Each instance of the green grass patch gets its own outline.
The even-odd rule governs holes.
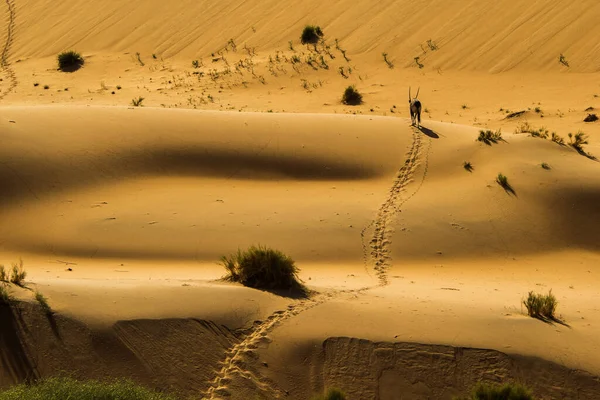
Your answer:
[[[361,93],[357,90],[355,86],[348,86],[345,90],[343,95],[342,98],[342,103],[348,105],[358,105],[362,104],[363,100],[363,97]]]
[[[491,384],[479,383],[473,389],[470,395],[466,397],[455,397],[454,400],[535,400],[530,390],[521,384],[513,383],[501,385],[495,385]]]
[[[301,44],[317,44],[324,35],[322,29],[318,26],[311,25],[307,25],[303,30],[301,37]]]
[[[314,397],[313,400],[347,400],[347,397],[344,392],[340,390],[335,388],[330,388],[325,394]]]
[[[109,382],[91,381],[80,381],[70,378],[50,378],[30,385],[24,384],[15,386],[5,391],[0,393],[0,400],[66,400],[70,399],[77,400],[176,400],[176,398],[170,395],[156,392],[139,386],[130,381],[125,380]]]
[[[527,298],[523,301],[529,316],[544,320],[557,320],[555,314],[558,302],[553,294],[551,289],[547,295],[535,293],[530,291]]]
[[[223,256],[220,262],[227,271],[226,280],[240,283],[246,286],[254,288],[271,290],[286,289],[296,289],[304,292],[304,288],[297,276],[299,269],[297,268],[293,259],[279,251],[267,247],[259,246],[252,246],[248,249],[243,251],[241,250],[229,256]]]
[[[72,50],[70,51],[62,52],[57,56],[59,70],[66,72],[73,72],[81,68],[84,64],[84,60],[82,56],[78,53]]]

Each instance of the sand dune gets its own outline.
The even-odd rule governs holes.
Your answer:
[[[0,263],[7,266],[22,257],[27,271],[26,288],[5,284],[18,301],[0,307],[0,388],[66,370],[79,378],[127,377],[153,388],[204,399],[307,398],[331,386],[341,387],[352,399],[445,398],[464,392],[476,382],[524,381],[538,397],[596,399],[600,390],[598,267],[600,259],[600,124],[583,120],[600,109],[599,3],[552,0],[541,2],[387,1],[277,3],[272,1],[118,2],[8,0],[0,5],[5,23],[0,28]],[[305,298],[255,290],[222,281],[221,256],[253,244],[266,244],[294,258],[311,295]],[[530,290],[547,293],[551,288],[558,298],[558,320],[550,324],[526,316],[521,302]],[[70,48],[82,53],[86,64],[69,74],[56,70],[56,54]],[[423,103],[423,128],[410,127],[406,99],[409,85]],[[300,30],[308,23],[322,26],[325,40],[316,47],[299,44]],[[518,131],[526,125],[564,137],[563,145]],[[360,106],[342,104],[341,93],[352,84],[364,95]],[[45,293],[55,314],[47,317],[33,302],[34,289]],[[476,140],[481,129],[502,130],[502,141],[487,144]],[[581,131],[588,138],[581,155],[570,145],[568,135]],[[501,172],[511,185],[503,189],[496,181]]]

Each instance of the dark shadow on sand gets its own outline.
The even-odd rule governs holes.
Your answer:
[[[439,138],[439,135],[432,130],[428,128],[421,126],[418,129],[423,133],[428,136],[432,138],[437,139]]]

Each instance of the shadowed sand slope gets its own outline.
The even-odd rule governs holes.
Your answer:
[[[354,338],[337,337],[327,339],[318,353],[320,367],[312,377],[316,389],[331,387],[338,387],[347,392],[350,398],[363,399],[399,400],[408,398],[416,400],[434,399],[449,400],[454,396],[468,393],[472,387],[481,381],[494,382],[520,381],[532,389],[537,399],[594,399],[600,389],[600,380],[582,371],[573,370],[539,359],[505,354],[497,351],[422,344],[373,342]]]
[[[19,303],[11,307],[0,305],[1,318],[0,337],[2,357],[0,357],[0,387],[4,388],[30,379],[65,374],[83,379],[120,379],[127,377],[150,387],[186,395],[196,394],[205,390],[220,360],[225,357],[228,348],[238,341],[237,336],[227,328],[210,322],[188,319],[175,319],[120,321],[110,328],[92,329],[78,321],[58,315],[47,317],[36,304]]]
[[[14,58],[23,58],[52,56],[65,49],[75,46],[85,52],[130,52],[132,58],[138,52],[190,59],[222,50],[230,39],[262,51],[286,45],[289,40],[298,42],[301,29],[305,23],[319,23],[330,38],[338,38],[351,53],[377,55],[384,51],[389,52],[399,65],[409,66],[425,47],[428,54],[420,58],[435,68],[481,70],[498,72],[515,68],[547,69],[556,64],[560,53],[566,53],[573,70],[589,72],[599,70],[600,52],[596,44],[600,31],[596,22],[600,13],[600,5],[594,0],[579,1],[555,0],[534,3],[524,0],[489,2],[431,0],[419,2],[407,1],[361,1],[337,0],[326,4],[316,1],[294,2],[226,0],[215,4],[208,1],[185,1],[174,4],[153,0],[126,2],[111,0],[92,7],[85,0],[70,0],[59,3],[41,0],[23,0],[16,2],[16,20]],[[427,39],[432,39],[440,49],[436,52],[429,52]]]

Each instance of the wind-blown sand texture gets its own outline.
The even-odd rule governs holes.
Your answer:
[[[44,315],[27,289],[5,285],[20,301],[10,306],[0,305],[0,387],[64,372],[80,378],[129,378],[150,387],[196,398],[307,399],[329,387],[341,387],[351,399],[448,399],[467,392],[476,382],[524,382],[542,399],[595,399],[600,397],[600,302],[600,205],[600,123],[582,121],[600,108],[599,4],[595,1],[440,1],[352,1],[280,3],[271,1],[161,2],[7,0],[1,4],[4,24],[0,26],[0,263],[8,266],[22,257],[27,271],[26,287],[46,295],[55,314]],[[254,244],[270,245],[293,257],[312,295],[302,299],[260,291],[221,281],[220,256]],[[550,288],[557,297],[559,321],[548,323],[527,317],[521,304],[528,291],[547,292]],[[85,66],[71,73],[57,71],[56,54],[72,48],[84,55]],[[422,130],[410,126],[407,99],[409,85],[423,103]],[[324,44],[300,45],[300,31],[308,23],[323,27]],[[526,122],[531,130],[543,127],[565,139],[564,145],[517,130]],[[341,104],[341,93],[352,84],[365,96],[359,107]],[[582,131],[589,137],[584,156],[569,146],[568,134]],[[502,130],[502,140],[488,144],[476,140],[481,129]],[[500,172],[509,178],[510,191],[494,181]]]

